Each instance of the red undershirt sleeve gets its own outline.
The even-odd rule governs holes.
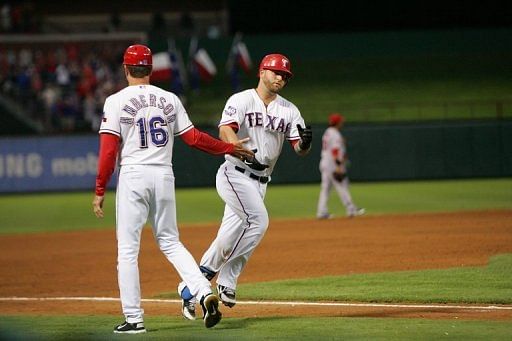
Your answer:
[[[206,133],[202,132],[194,127],[181,135],[180,136],[185,143],[190,146],[213,155],[229,154],[233,152],[234,148],[233,144],[222,141],[212,137]]]
[[[95,192],[97,196],[103,196],[105,192],[106,185],[107,185],[114,171],[119,147],[119,137],[115,135],[106,133],[102,133],[100,136],[100,143],[97,174]]]
[[[230,123],[225,125],[228,126],[232,128],[235,133],[237,133],[239,129],[239,127],[238,123],[234,122]]]

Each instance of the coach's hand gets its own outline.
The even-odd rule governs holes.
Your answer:
[[[242,139],[232,143],[234,145],[234,149],[230,154],[242,160],[246,158],[250,158],[254,157],[254,152],[243,147],[243,144],[249,141],[251,139],[248,137],[243,139]]]
[[[306,150],[310,148],[312,140],[312,131],[311,126],[306,126],[306,128],[302,128],[298,123],[297,127],[301,141],[299,146],[301,150]]]
[[[92,204],[93,206],[93,210],[97,218],[103,218],[104,216],[104,212],[102,208],[103,206],[104,200],[104,196],[100,196],[96,195],[93,200]]]

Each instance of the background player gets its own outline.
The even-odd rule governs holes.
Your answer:
[[[340,131],[344,123],[344,117],[338,113],[333,113],[329,115],[329,126],[324,133],[322,137],[322,145],[321,158],[319,166],[321,174],[321,189],[318,203],[317,216],[320,219],[327,219],[332,216],[328,211],[328,202],[331,189],[334,187],[346,209],[347,216],[351,217],[361,215],[365,213],[364,208],[357,208],[353,202],[349,189],[349,180],[347,174],[347,170],[348,158],[346,150],[346,142]]]
[[[310,127],[303,128],[304,121],[296,105],[278,95],[292,76],[290,60],[282,54],[269,54],[262,59],[259,69],[259,81],[256,89],[249,89],[235,94],[229,98],[225,106],[219,126],[220,139],[232,143],[244,138],[251,138],[246,145],[256,153],[252,160],[242,159],[227,155],[226,160],[219,168],[216,179],[216,188],[225,205],[224,215],[217,236],[203,256],[200,263],[203,274],[210,280],[218,273],[217,286],[219,296],[225,306],[233,307],[236,303],[235,291],[238,279],[249,258],[265,234],[269,223],[268,213],[264,203],[265,194],[270,177],[281,152],[284,141],[288,141],[298,155],[306,155],[311,148],[312,134]],[[195,297],[182,281],[177,288],[183,300],[183,315],[190,320],[195,318]]]
[[[143,321],[143,311],[140,304],[141,297],[138,264],[138,256],[142,229],[147,220],[151,223],[154,235],[162,252],[175,267],[180,276],[194,294],[200,297],[206,327],[212,327],[220,321],[221,313],[218,309],[219,298],[212,293],[210,283],[202,275],[193,257],[180,241],[177,227],[172,159],[174,136],[180,136],[189,145],[212,154],[230,154],[234,157],[253,156],[252,152],[241,148],[243,141],[233,140],[228,143],[213,138],[201,132],[194,127],[178,97],[171,93],[149,84],[152,67],[152,55],[150,49],[142,45],[132,45],[125,50],[123,65],[128,87],[106,98],[104,109],[104,115],[100,129],[100,145],[98,171],[93,209],[97,217],[104,217],[103,206],[105,188],[114,170],[118,152],[119,176],[116,197],[116,233],[118,244],[118,281],[125,322],[115,327],[114,333],[141,333],[146,332]]]

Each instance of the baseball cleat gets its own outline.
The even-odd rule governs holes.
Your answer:
[[[114,333],[125,334],[133,334],[146,333],[146,330],[143,322],[133,323],[128,323],[126,320],[125,322],[119,325],[114,328]]]
[[[360,216],[365,214],[366,212],[364,208],[357,208],[355,209],[350,211],[348,215],[350,217]]]
[[[333,215],[328,213],[320,215],[319,216],[318,214],[317,219],[323,220],[324,219],[329,219],[333,218]]]
[[[212,293],[206,295],[201,298],[200,302],[203,312],[203,320],[206,328],[210,328],[214,326],[219,323],[222,317],[222,314],[218,308],[219,304],[219,298]]]
[[[182,300],[182,315],[185,319],[190,320],[196,320],[196,315],[195,306],[196,300],[194,299],[192,300]]]
[[[178,284],[178,293],[182,300],[182,308],[181,312],[183,317],[188,320],[195,320],[196,316],[195,305],[197,301],[195,297],[191,295],[184,281]]]
[[[235,290],[221,285],[217,285],[217,289],[219,297],[223,304],[224,305],[230,308],[231,308],[236,305],[236,294]]]

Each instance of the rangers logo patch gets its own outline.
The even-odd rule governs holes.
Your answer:
[[[229,107],[224,110],[224,111],[226,115],[231,116],[235,115],[236,113],[236,108],[235,108],[231,106],[227,106]]]

